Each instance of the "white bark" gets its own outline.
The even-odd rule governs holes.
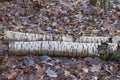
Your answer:
[[[81,42],[88,43],[98,43],[109,42],[109,38],[111,37],[94,37],[96,36],[91,37],[87,36],[88,37],[85,36],[81,36],[83,37],[77,38],[76,42],[78,42],[83,43]]]
[[[62,35],[62,37],[57,35],[55,36],[51,34],[46,35],[44,34],[40,34],[26,33],[19,32],[9,31],[4,31],[4,39],[6,42],[11,41],[54,41],[55,40],[60,41],[64,41],[73,42],[73,37],[66,35]]]
[[[38,41],[32,42],[34,41],[28,42],[20,41],[22,42],[10,42],[9,45],[9,54],[12,55],[30,55],[28,54],[33,55],[44,55],[59,56],[75,57],[95,56],[99,56],[100,55],[99,53],[99,49],[98,49],[101,44],[102,43],[77,43],[67,42],[51,41]],[[112,51],[117,50],[118,44],[116,43],[108,43],[107,51]]]
[[[120,43],[120,36],[116,36],[112,37],[112,42],[115,43]]]
[[[9,31],[4,31],[4,39],[8,41],[14,41],[12,40],[17,41],[32,41],[45,40],[53,40],[52,36],[53,37],[54,36],[50,35],[44,35],[40,34],[26,33],[19,32]]]
[[[76,37],[76,38],[71,36],[65,35],[60,36],[56,35],[55,36],[51,34],[47,35],[39,34],[26,33],[18,32],[9,31],[5,31],[4,36],[4,40],[7,41],[44,41],[42,40],[47,41],[57,41],[72,42],[87,43],[96,43],[109,42],[107,43],[111,42],[108,40],[111,38],[113,43],[117,43],[120,42],[120,36],[106,37],[99,37],[95,36],[87,37],[89,36],[84,36],[78,37],[80,36]]]

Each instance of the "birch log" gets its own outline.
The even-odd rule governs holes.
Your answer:
[[[104,54],[108,54],[109,52],[117,50],[119,44],[115,43],[108,43],[106,47],[103,45],[101,44],[103,43],[77,43],[67,42],[51,41],[36,41],[26,42],[23,41],[19,42],[10,42],[9,45],[9,54],[12,55],[46,55],[57,56],[72,57],[78,57],[93,56],[99,56],[101,52],[101,49],[103,53],[104,51]],[[104,46],[105,47],[100,47],[100,46]]]
[[[114,36],[111,38],[113,43],[120,43],[120,36]]]
[[[93,36],[94,37],[87,36],[83,36],[78,38],[77,37],[76,42],[83,43],[100,43],[111,42],[110,39],[110,37],[99,37],[95,36],[97,37]]]
[[[32,41],[45,40],[53,40],[52,35],[46,35],[38,34],[26,33],[18,32],[8,31],[4,31],[4,40],[9,41]]]
[[[106,37],[99,37],[95,36],[97,37],[93,36],[89,37],[88,36],[74,37],[66,35],[63,35],[61,36],[49,34],[50,35],[37,34],[27,33],[17,32],[9,31],[5,31],[4,34],[4,40],[7,41],[44,41],[42,40],[47,41],[57,41],[72,42],[87,43],[102,43],[106,42],[111,43],[111,42],[116,43],[120,42],[120,36]]]

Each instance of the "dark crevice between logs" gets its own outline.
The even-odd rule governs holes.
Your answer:
[[[109,54],[108,49],[108,44],[106,43],[102,43],[102,44],[98,46],[98,50],[99,56],[102,60],[107,60],[108,58],[108,52]]]
[[[102,44],[98,46],[98,50],[99,56],[102,60],[111,61],[120,61],[120,44],[118,44],[117,50],[114,51],[110,50],[108,43],[102,43]]]
[[[117,50],[110,53],[109,56],[108,60],[113,61],[120,61],[120,44],[118,44]]]
[[[109,43],[112,43],[113,42],[111,36],[109,39]]]

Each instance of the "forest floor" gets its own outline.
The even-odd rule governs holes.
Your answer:
[[[8,45],[4,44],[3,41],[4,30],[9,30],[23,32],[42,34],[53,34],[77,36],[113,36],[120,35],[120,5],[115,2],[112,2],[115,0],[110,0],[111,5],[110,3],[109,10],[105,12],[101,9],[99,5],[94,6],[94,7],[89,4],[87,0],[38,0],[40,2],[36,0],[32,0],[35,2],[31,2],[30,0],[26,0],[25,4],[22,3],[21,0],[14,0],[10,2],[0,2],[0,80],[120,80],[120,62],[118,61],[110,61],[112,60],[104,61],[102,60],[97,57],[75,58],[55,57],[51,57],[46,55],[40,56],[35,56],[31,55],[19,57],[17,56],[9,56],[8,47]]]

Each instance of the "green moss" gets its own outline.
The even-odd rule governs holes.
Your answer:
[[[120,61],[120,52],[118,51],[114,51],[111,57],[112,60]]]
[[[116,51],[112,52],[112,53],[108,55],[100,54],[99,58],[106,61],[106,60],[119,61],[120,61],[120,52],[119,51]]]
[[[11,0],[0,0],[0,2],[9,2],[13,0]]]
[[[90,0],[89,3],[94,6],[96,5],[97,1],[98,0]]]
[[[105,61],[106,59],[107,61],[107,56],[101,54],[99,57],[101,59]]]

